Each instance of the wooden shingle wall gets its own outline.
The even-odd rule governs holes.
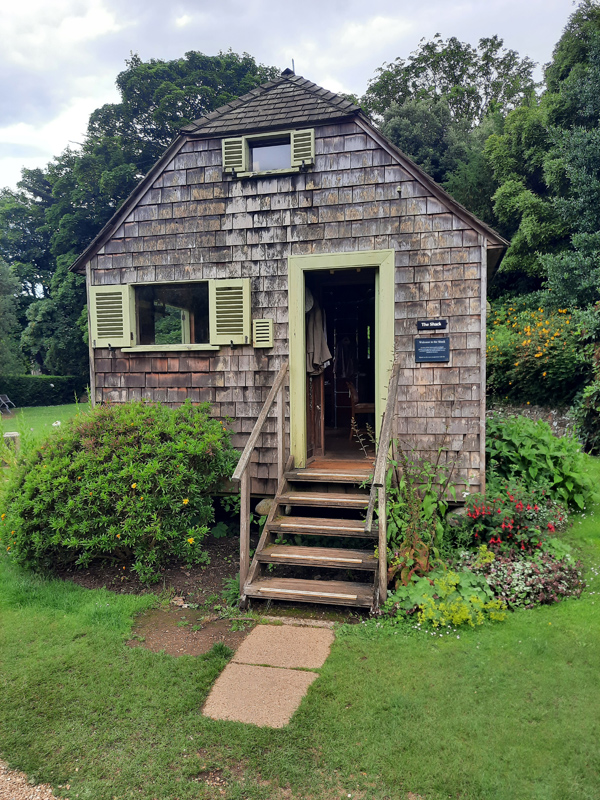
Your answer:
[[[96,401],[123,402],[141,397],[177,405],[186,399],[212,402],[215,416],[232,418],[236,446],[243,446],[281,364],[288,356],[287,256],[392,249],[396,250],[395,331],[397,352],[403,368],[398,395],[396,433],[401,440],[431,459],[442,444],[459,453],[459,476],[478,488],[480,468],[481,368],[481,286],[483,237],[450,211],[397,163],[393,156],[355,122],[316,127],[316,163],[309,173],[238,180],[222,179],[220,139],[188,140],[91,263],[92,281],[96,285],[251,277],[253,317],[274,319],[274,348],[255,351],[251,346],[223,347],[217,352],[171,353],[129,353],[95,350]],[[448,318],[451,353],[451,363],[415,365],[414,350],[417,318]],[[276,467],[274,420],[270,420],[253,472],[253,493],[273,493]]]

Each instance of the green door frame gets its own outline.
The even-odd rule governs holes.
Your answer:
[[[316,255],[292,256],[288,258],[288,303],[290,378],[290,448],[297,467],[304,467],[307,459],[306,387],[305,275],[305,271],[365,268],[377,268],[375,316],[376,331],[375,338],[375,374],[376,434],[378,435],[382,416],[386,401],[389,377],[394,359],[394,330],[395,250],[386,250]]]

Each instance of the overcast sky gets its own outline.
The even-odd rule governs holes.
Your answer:
[[[362,94],[378,66],[399,56],[407,57],[422,37],[429,39],[439,32],[444,39],[453,36],[475,45],[481,37],[499,34],[506,46],[543,64],[550,59],[552,50],[576,4],[571,0],[425,0],[416,3],[405,0],[303,0],[299,2],[257,0],[66,0],[15,0],[4,3],[0,17],[0,186],[15,186],[22,167],[43,166],[70,143],[82,141],[89,114],[102,104],[119,100],[114,81],[132,50],[142,58],[174,59],[193,49],[212,55],[227,49],[249,53],[262,63],[285,68],[294,60],[297,73],[329,89]]]

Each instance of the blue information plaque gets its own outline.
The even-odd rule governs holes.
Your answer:
[[[449,337],[431,337],[429,338],[415,338],[415,359],[417,363],[430,362],[449,362]]]

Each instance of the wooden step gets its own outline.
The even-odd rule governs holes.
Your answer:
[[[298,546],[280,545],[269,545],[261,551],[256,553],[257,560],[263,563],[271,563],[333,568],[365,570],[374,571],[377,565],[377,560],[372,552],[360,550]]]
[[[310,507],[326,507],[362,510],[368,506],[369,500],[369,494],[356,494],[337,492],[299,492],[289,492],[280,496],[279,500],[281,505],[286,505]]]
[[[334,483],[371,484],[373,468],[366,468],[363,470],[353,468],[346,471],[338,470],[320,470],[307,468],[303,469],[292,470],[285,473],[286,479],[291,482]]]
[[[378,538],[378,531],[374,526],[369,533],[364,531],[364,521],[360,520],[333,519],[323,518],[281,516],[276,518],[268,526],[268,531],[291,535],[326,535],[347,537]]]
[[[244,595],[251,597],[269,599],[354,606],[372,607],[374,598],[374,586],[370,584],[340,581],[302,580],[297,579],[269,578],[257,578],[244,587]]]

